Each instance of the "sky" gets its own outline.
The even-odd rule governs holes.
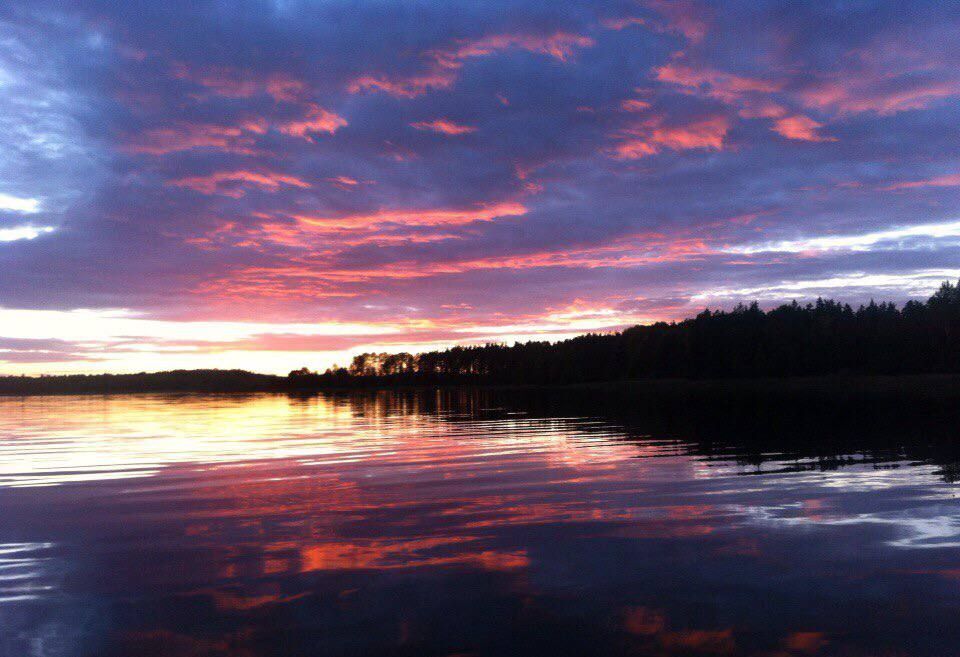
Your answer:
[[[826,296],[854,303],[925,297],[944,280],[960,276],[960,14],[947,2],[622,0],[345,1],[8,0],[0,5],[0,373],[125,372],[201,366],[283,373],[302,366],[321,369],[361,351],[418,351],[462,343],[548,340],[685,316],[757,299],[765,306]]]

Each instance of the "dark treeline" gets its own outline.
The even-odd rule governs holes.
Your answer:
[[[245,392],[286,389],[288,385],[287,378],[253,373],[241,370],[176,370],[156,373],[79,375],[64,375],[32,377],[20,376],[0,377],[0,394],[17,395],[79,393],[184,392]]]
[[[502,384],[548,384],[666,378],[732,378],[814,376],[849,373],[886,375],[960,372],[960,287],[946,283],[925,302],[911,301],[900,308],[891,303],[871,303],[855,308],[841,302],[819,299],[814,303],[782,305],[765,313],[756,302],[726,311],[704,311],[695,317],[678,322],[636,326],[615,334],[590,334],[557,343],[535,342],[460,347],[417,354],[364,353],[355,357],[349,368],[333,368],[320,375],[304,369],[289,373],[291,387],[359,386],[410,383],[480,382]]]

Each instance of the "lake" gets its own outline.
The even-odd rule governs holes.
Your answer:
[[[811,402],[734,404],[637,399],[626,393],[584,389],[560,391],[486,390],[384,392],[349,395],[139,395],[0,398],[0,656],[35,656],[576,655],[937,656],[956,654],[960,639],[960,518],[956,417],[947,411],[907,411],[892,404],[843,409]]]

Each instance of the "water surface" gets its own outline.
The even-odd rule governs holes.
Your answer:
[[[546,655],[758,655],[941,656],[955,654],[960,641],[960,530],[953,419],[925,414],[906,419],[902,409],[848,414],[817,408],[698,408],[687,403],[642,406],[598,392],[463,391],[388,393],[344,396],[230,395],[155,395],[0,398],[0,656]]]

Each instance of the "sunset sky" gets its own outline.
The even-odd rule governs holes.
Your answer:
[[[361,351],[415,351],[458,343],[550,339],[691,314],[758,298],[764,305],[824,295],[852,302],[927,296],[942,280],[960,278],[960,15],[951,2],[593,1],[303,1],[9,0],[0,4],[0,373],[21,374],[231,367],[282,373],[303,365],[321,369]]]

